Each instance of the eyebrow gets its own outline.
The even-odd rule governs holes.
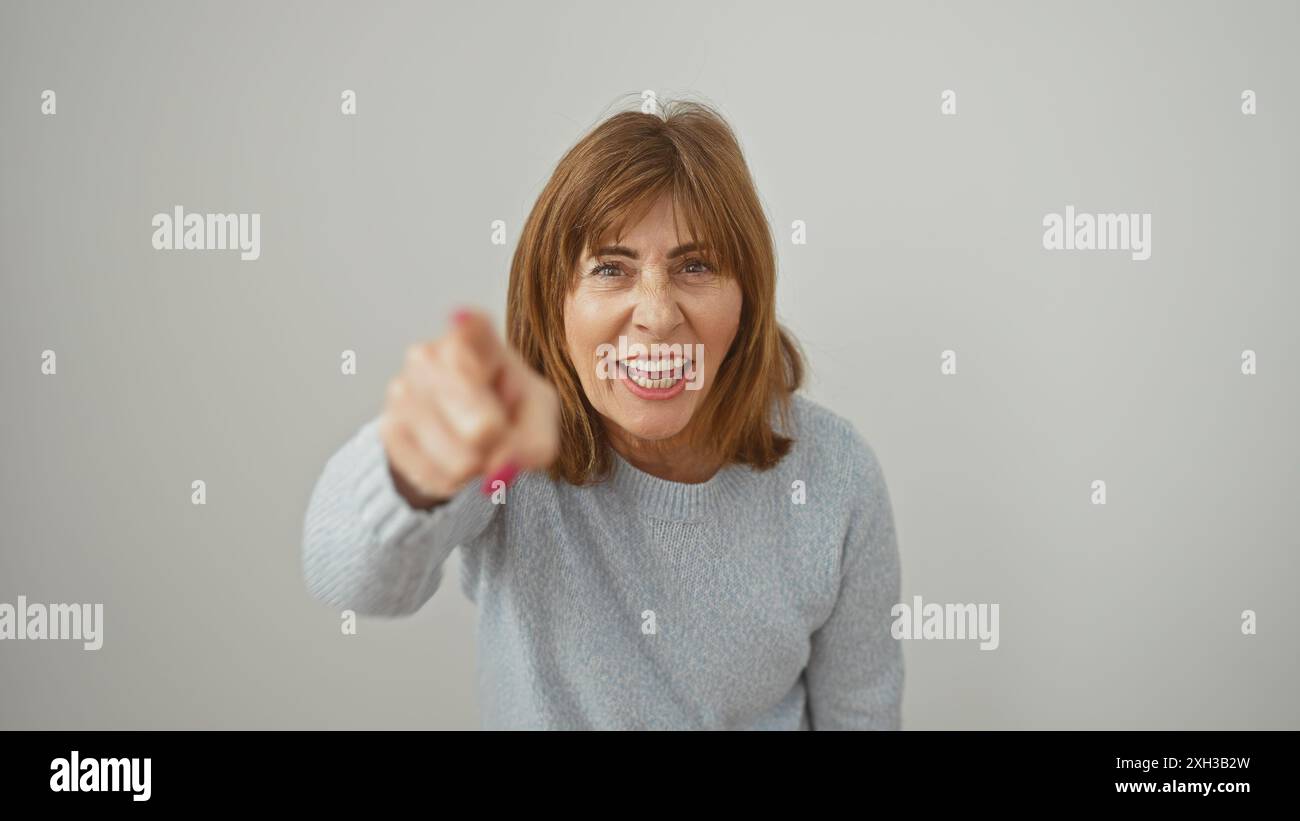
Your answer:
[[[634,260],[639,258],[638,252],[625,246],[615,245],[602,247],[597,250],[597,256],[608,255],[624,256]],[[672,248],[668,254],[668,258],[675,258],[699,249],[698,243],[692,242]]]

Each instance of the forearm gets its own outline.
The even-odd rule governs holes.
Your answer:
[[[377,432],[377,420],[370,420],[330,458],[314,488],[305,514],[302,559],[304,579],[312,595],[331,606],[370,615],[399,616],[416,612],[435,593],[441,581],[442,566],[453,549],[483,533],[497,508],[472,485],[443,503],[431,503],[427,509],[412,506],[392,472]]]

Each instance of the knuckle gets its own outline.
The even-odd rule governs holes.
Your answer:
[[[432,350],[434,343],[416,343],[407,347],[404,358],[405,362],[408,367],[416,368],[421,367],[431,359],[433,351]]]
[[[457,451],[448,454],[444,457],[443,468],[449,480],[455,483],[460,483],[475,474],[477,465],[475,460],[468,454]]]
[[[387,402],[392,406],[404,400],[407,395],[407,387],[404,380],[400,377],[395,377],[388,382],[385,392]],[[388,419],[388,427],[391,431],[394,426],[393,420]]]
[[[448,371],[466,379],[472,379],[476,377],[481,369],[478,363],[477,358],[472,348],[459,338],[452,338],[439,352],[440,365]]]
[[[471,420],[467,424],[463,435],[468,444],[477,449],[481,449],[495,442],[499,437],[504,426],[503,422],[496,413],[483,413],[477,415]]]

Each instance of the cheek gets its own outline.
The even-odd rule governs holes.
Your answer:
[[[571,295],[566,299],[564,313],[566,338],[572,350],[576,353],[590,338],[592,334],[592,312],[588,301],[577,295]]]
[[[593,371],[597,351],[602,344],[610,342],[609,334],[615,326],[610,320],[610,312],[597,299],[577,294],[566,299],[564,314],[566,342],[571,360],[582,381],[587,385],[594,378]]]
[[[706,355],[713,354],[715,365],[729,347],[738,332],[743,299],[738,283],[730,281],[722,291],[714,295],[700,306],[700,332],[706,347]]]

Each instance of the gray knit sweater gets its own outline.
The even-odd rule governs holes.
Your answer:
[[[311,496],[305,519],[302,566],[309,591],[333,607],[370,615],[397,616],[415,613],[440,587],[444,562],[458,545],[462,552],[461,588],[478,607],[478,682],[483,727],[493,729],[806,729],[899,727],[903,676],[901,647],[891,635],[891,608],[900,598],[899,557],[888,490],[874,452],[845,419],[796,394],[790,429],[797,442],[780,464],[765,472],[733,464],[700,485],[671,482],[642,472],[616,454],[610,479],[585,488],[554,482],[544,473],[523,473],[498,505],[482,494],[477,481],[431,512],[414,510],[396,493],[373,418],[330,458]]]

